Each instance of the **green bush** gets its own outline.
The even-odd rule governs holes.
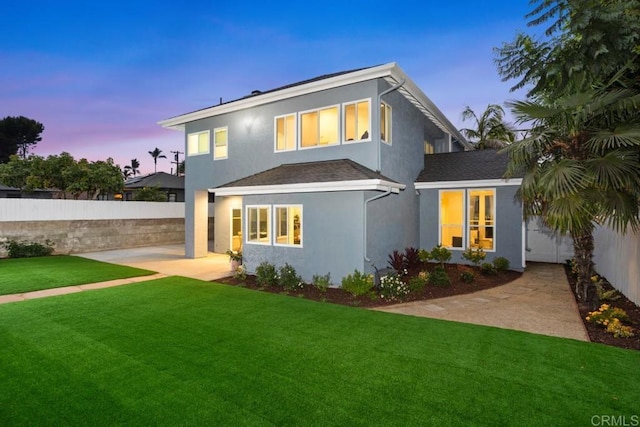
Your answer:
[[[368,275],[360,272],[356,269],[353,274],[348,275],[342,279],[342,288],[346,291],[350,293],[355,296],[365,295],[369,293],[372,289],[374,284],[372,275]]]
[[[315,286],[319,291],[323,293],[327,291],[328,288],[332,286],[330,273],[325,274],[327,275],[314,275],[312,279],[313,286]]]
[[[418,256],[420,261],[422,262],[426,262],[430,260],[431,258],[431,252],[424,249],[419,249],[418,252]]]
[[[151,187],[144,187],[141,189],[135,191],[133,195],[133,200],[136,201],[164,202],[168,201],[167,193],[161,190],[156,185]]]
[[[425,271],[421,271],[418,275],[413,277],[409,279],[409,288],[411,292],[418,292],[422,291],[428,282],[429,278],[429,274]]]
[[[475,277],[473,273],[469,271],[465,271],[461,273],[460,278],[463,282],[468,284],[472,283],[475,279]]]
[[[446,287],[450,286],[451,282],[449,277],[446,272],[444,268],[438,265],[429,275],[429,283],[435,286]]]
[[[441,245],[438,245],[432,249],[430,253],[430,258],[440,263],[440,265],[444,270],[444,264],[451,259],[452,255],[451,251]]]
[[[288,291],[292,291],[298,288],[303,288],[304,284],[301,278],[297,273],[294,267],[287,263],[279,269],[278,284]]]
[[[486,254],[482,248],[472,249],[474,248],[469,247],[462,255],[463,258],[471,262],[477,267],[485,258]]]
[[[25,241],[8,240],[2,244],[6,249],[9,258],[24,258],[48,256],[52,254],[54,249],[53,242],[48,239],[43,244],[35,242],[30,243]]]
[[[505,271],[509,269],[510,265],[510,263],[508,259],[504,257],[496,257],[493,261],[493,265],[497,271]]]
[[[246,269],[243,265],[239,265],[235,267],[233,277],[238,280],[242,282],[246,281],[247,275]]]
[[[268,262],[264,260],[256,269],[256,280],[259,285],[263,286],[278,285],[278,277],[276,267]]]
[[[497,271],[494,265],[491,263],[485,262],[487,263],[482,263],[480,267],[481,271],[482,274],[487,275],[493,275],[497,274]]]

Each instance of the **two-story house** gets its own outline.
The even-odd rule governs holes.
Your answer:
[[[186,257],[206,256],[208,239],[214,240],[214,251],[241,250],[249,272],[265,259],[279,267],[286,262],[294,266],[304,279],[329,272],[336,283],[356,269],[372,273],[374,266],[385,267],[390,253],[410,246],[429,249],[439,243],[452,249],[456,263],[467,246],[482,247],[492,256],[506,256],[514,269],[524,266],[524,237],[521,205],[513,197],[520,182],[502,180],[506,159],[492,151],[475,151],[436,106],[395,63],[372,67],[326,75],[267,91],[255,91],[242,98],[164,120],[161,126],[185,131],[186,171]],[[207,236],[207,194],[215,193],[215,236]]]

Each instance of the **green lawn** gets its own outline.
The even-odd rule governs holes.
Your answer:
[[[136,268],[111,264],[73,256],[49,256],[51,257],[4,259],[0,259],[0,295],[19,293],[68,286],[141,276],[153,274],[153,272]]]
[[[485,327],[384,313],[311,301],[174,277],[120,287],[0,305],[0,425],[143,425],[399,425],[590,425],[591,416],[602,414],[631,416],[638,413],[640,398],[640,353],[601,345]]]

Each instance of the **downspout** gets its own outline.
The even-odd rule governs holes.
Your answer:
[[[364,257],[365,261],[369,262],[371,261],[368,256],[367,245],[368,247],[367,238],[367,205],[371,202],[378,199],[388,196],[392,191],[391,187],[389,186],[386,191],[382,194],[377,195],[365,200],[363,210],[364,218],[363,222],[364,228],[363,233],[364,253]]]
[[[407,78],[403,78],[402,81],[380,93],[377,98],[377,106],[378,112],[377,116],[378,120],[377,121],[377,126],[373,129],[377,129],[378,139],[377,162],[377,171],[380,172],[381,170],[381,147],[382,141],[379,133],[381,124],[380,110],[380,106],[382,101],[382,96],[387,94],[398,89],[405,84]]]

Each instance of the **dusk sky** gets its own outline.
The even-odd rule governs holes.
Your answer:
[[[244,96],[256,89],[265,90],[332,72],[396,62],[458,128],[472,126],[461,121],[461,113],[467,104],[480,114],[488,104],[523,98],[524,92],[509,93],[512,82],[501,82],[494,64],[493,48],[513,39],[517,30],[526,30],[524,16],[531,8],[528,0],[446,1],[377,1],[305,2],[199,1],[142,1],[127,2],[45,1],[4,2],[0,10],[0,117],[23,115],[45,124],[43,139],[32,152],[44,156],[67,151],[78,159],[103,160],[110,156],[123,168],[133,158],[140,160],[142,173],[153,172],[153,161],[148,152],[158,146],[169,158],[158,160],[158,171],[171,171],[172,150],[184,151],[184,134],[159,127],[158,121],[219,103],[221,96],[226,101]]]

